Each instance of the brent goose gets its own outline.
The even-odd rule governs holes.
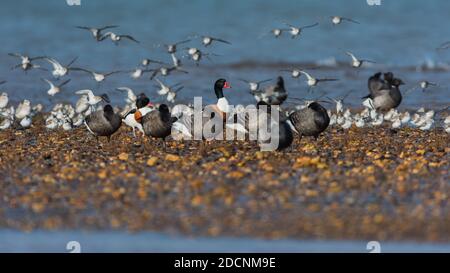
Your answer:
[[[311,102],[305,108],[295,111],[289,115],[289,120],[288,122],[291,126],[293,130],[301,136],[313,136],[317,139],[322,132],[326,130],[330,122],[330,118],[329,117],[326,109],[321,105],[317,102]]]
[[[166,104],[161,104],[157,110],[149,112],[143,117],[141,122],[143,126],[144,131],[147,136],[149,136],[162,139],[164,147],[165,149],[165,139],[171,134],[172,124],[177,121],[177,117],[172,117],[169,109]]]
[[[100,136],[106,136],[110,142],[111,135],[115,133],[120,127],[122,122],[122,119],[120,115],[115,113],[111,105],[107,104],[102,110],[99,110],[88,115],[85,119],[85,123],[89,131],[97,137]]]
[[[259,117],[258,120],[258,128],[264,128],[261,126],[265,125],[261,122],[269,122],[268,128],[271,128],[270,132],[266,132],[262,131],[259,133],[263,134],[272,133],[273,126],[278,126],[278,133],[275,137],[278,143],[277,147],[273,147],[279,151],[283,150],[287,148],[292,144],[293,140],[293,134],[290,125],[286,122],[286,118],[282,118],[282,114],[279,110],[279,121],[274,121],[276,120],[271,119],[271,115],[272,107],[268,104],[263,101],[257,102],[257,109],[261,109],[261,106],[266,106],[266,112],[261,114],[265,114],[265,118]],[[262,136],[263,141],[259,138],[259,144],[265,144],[270,143],[275,141],[271,137],[271,135],[267,136]]]
[[[402,80],[394,77],[393,72],[384,73],[384,81],[381,77],[382,72],[379,72],[370,77],[368,81],[368,86],[370,94],[362,98],[365,99],[370,98],[371,103],[376,110],[384,111],[388,111],[399,106],[402,100],[402,96],[400,91],[399,86],[404,84]]]

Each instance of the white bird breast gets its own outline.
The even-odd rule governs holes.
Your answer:
[[[7,106],[9,99],[7,94],[5,93],[1,95],[0,98],[0,109],[3,108],[5,108]]]
[[[26,117],[22,119],[20,123],[21,126],[25,128],[27,128],[31,126],[31,118],[27,117]]]
[[[211,38],[207,37],[204,37],[203,42],[205,45],[209,45],[211,42]]]
[[[97,82],[100,82],[104,80],[105,78],[105,76],[101,74],[95,74],[94,77]]]
[[[201,53],[200,55],[198,52],[194,54],[193,55],[192,57],[194,61],[199,61],[201,57]]]
[[[142,72],[144,72],[140,69],[136,69],[132,74],[132,78],[140,78],[142,76]]]
[[[176,93],[174,92],[169,92],[167,96],[167,101],[170,102],[174,102],[176,97]]]
[[[160,95],[164,95],[168,94],[169,90],[170,91],[168,87],[164,87],[162,88],[158,91],[159,96]]]
[[[9,118],[5,118],[7,119],[4,119],[0,125],[0,130],[3,130],[8,129],[11,125],[11,120]]]
[[[198,49],[196,48],[189,48],[188,53],[191,55],[193,55],[198,52]]]
[[[60,89],[56,87],[54,88],[49,89],[47,93],[49,94],[47,95],[53,96],[61,91],[60,90]]]
[[[301,30],[298,28],[292,28],[291,30],[291,34],[294,36],[296,36],[300,34]]]

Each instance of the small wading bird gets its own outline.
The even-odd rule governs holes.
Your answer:
[[[283,31],[289,31],[289,29],[284,29],[277,28],[273,29],[269,32],[274,35],[275,38],[277,38],[282,35]]]
[[[450,48],[450,41],[446,42],[440,45],[437,49],[438,50],[444,50]]]
[[[177,46],[183,44],[187,43],[191,41],[192,40],[188,39],[186,40],[180,41],[173,44],[170,44],[164,45],[166,49],[169,54],[175,53],[177,50]]]
[[[141,65],[145,67],[146,67],[152,64],[153,63],[162,65],[165,63],[157,60],[156,60],[145,58],[141,61]]]
[[[74,68],[71,70],[76,71],[80,71],[85,72],[91,74],[94,80],[99,83],[102,82],[108,77],[115,74],[122,73],[122,71],[114,71],[106,73],[95,72],[87,69],[79,68]]]
[[[214,41],[224,43],[230,45],[231,45],[231,43],[225,40],[219,38],[215,38],[210,36],[203,36],[201,37],[202,41],[202,44],[206,47],[210,46]]]
[[[79,57],[74,58],[67,66],[63,66],[62,64],[55,60],[56,59],[46,57],[46,58],[43,59],[50,63],[53,67],[52,75],[56,78],[59,78],[65,76],[69,73],[70,70],[72,70],[71,66],[78,58]]]
[[[347,50],[346,54],[351,57],[352,61],[351,65],[355,68],[359,68],[365,63],[375,63],[374,61],[363,59],[358,59],[355,55],[348,51]]]
[[[243,79],[238,79],[241,81],[249,85],[250,92],[251,91],[258,91],[261,84],[264,83],[271,81],[273,79],[267,79],[259,81],[250,81]]]
[[[173,66],[177,68],[180,68],[181,66],[181,60],[176,57],[175,53],[171,53],[173,54],[170,54],[172,59]]]
[[[212,53],[205,53],[201,51],[197,48],[186,48],[188,55],[194,62],[195,60],[196,65],[198,66],[203,56],[207,57],[210,60],[209,56],[212,55],[218,56],[216,54]]]
[[[36,60],[44,59],[47,57],[42,56],[34,57],[32,58],[26,55],[22,55],[18,53],[10,53],[7,55],[14,57],[20,58],[21,59],[21,63],[16,65],[11,68],[13,70],[20,67],[25,72],[31,69],[38,69],[42,70],[47,71],[46,69],[41,67],[41,66],[33,64],[32,62]]]
[[[103,101],[107,103],[111,103],[107,94],[103,94],[100,96],[95,96],[92,90],[85,89],[87,90],[80,90],[75,92],[75,94],[82,95],[87,95],[88,99],[88,104],[90,105],[91,109],[91,111],[94,111],[97,104]]]
[[[180,92],[184,87],[185,86],[181,86],[173,90],[171,90],[169,91],[166,98],[167,102],[172,103],[174,103],[177,95],[179,91]]]
[[[97,42],[101,41],[102,35],[102,31],[109,29],[117,28],[119,26],[115,25],[110,25],[112,26],[107,26],[99,28],[90,27],[82,26],[76,26],[76,28],[84,30],[88,30],[90,32]]]
[[[187,74],[188,72],[177,67],[169,67],[171,68],[165,67],[161,67],[157,69],[150,69],[150,72],[153,72],[150,78],[152,80],[159,74],[162,76],[167,76],[174,71],[183,73]]]
[[[331,21],[333,25],[338,25],[342,23],[344,21],[346,21],[357,24],[361,24],[360,23],[352,19],[344,17],[338,16],[331,16]]]
[[[162,96],[167,95],[171,90],[172,92],[174,87],[175,88],[181,84],[179,83],[175,84],[171,86],[166,85],[163,83],[157,78],[154,79],[158,82],[159,86],[160,89],[157,92],[158,94]]]
[[[107,38],[110,38],[117,46],[121,40],[122,41],[125,39],[127,39],[136,43],[140,43],[140,42],[130,35],[117,34],[112,32],[106,32],[100,39],[101,42]]]
[[[302,75],[301,71],[303,70],[301,69],[295,68],[290,70],[286,69],[282,69],[279,71],[284,72],[288,72],[290,73],[292,78],[296,79],[300,77]]]
[[[126,93],[127,96],[125,100],[126,104],[127,104],[131,105],[136,103],[137,97],[132,89],[127,87],[117,87],[116,90],[123,93]]]
[[[135,80],[140,78],[146,73],[151,72],[154,70],[147,69],[143,69],[139,67],[132,70],[126,71],[124,72],[130,73],[130,77]]]
[[[55,84],[50,81],[46,79],[42,78],[43,81],[49,84],[50,88],[49,90],[48,88],[47,94],[51,96],[54,96],[60,92],[61,92],[63,86],[64,86],[70,82],[71,80],[69,79],[65,81],[60,84],[55,85]]]
[[[291,35],[292,40],[293,39],[297,37],[301,34],[304,29],[310,28],[320,25],[317,23],[301,27],[297,27],[293,25],[286,23],[285,23],[290,29],[289,31]]]
[[[406,94],[411,92],[411,91],[415,90],[419,88],[424,92],[431,88],[432,87],[440,87],[440,85],[436,83],[434,83],[424,80],[425,81],[421,81],[418,85],[413,87],[406,91]]]
[[[15,112],[15,115],[16,119],[22,119],[30,115],[31,111],[31,102],[28,100],[24,100],[23,102],[19,103]]]
[[[337,81],[339,79],[324,78],[320,79],[312,77],[311,75],[304,71],[301,71],[301,73],[307,77],[307,81],[306,81],[309,88],[308,91],[309,92],[311,91],[313,87],[315,87],[321,82]]]

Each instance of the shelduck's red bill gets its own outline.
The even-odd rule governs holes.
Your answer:
[[[225,82],[223,88],[231,88],[231,85],[227,82]]]
[[[154,107],[154,105],[150,102],[146,105],[149,107]]]

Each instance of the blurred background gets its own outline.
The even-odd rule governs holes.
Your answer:
[[[412,92],[405,97],[402,107],[411,108],[424,107],[440,107],[448,102],[448,77],[450,50],[435,50],[439,45],[450,39],[450,30],[447,26],[449,1],[432,0],[425,2],[417,0],[382,1],[380,6],[369,6],[365,0],[348,0],[324,1],[304,0],[266,1],[262,0],[230,1],[210,1],[194,0],[189,2],[172,0],[136,1],[109,0],[81,1],[81,6],[70,6],[63,0],[34,1],[30,0],[4,1],[0,10],[0,33],[3,38],[0,56],[0,79],[8,80],[8,85],[2,88],[14,91],[13,101],[31,98],[34,103],[48,103],[46,83],[39,81],[40,77],[50,77],[47,72],[35,71],[26,74],[19,70],[9,71],[17,60],[6,54],[10,52],[26,53],[32,56],[49,55],[66,64],[75,57],[79,57],[74,66],[105,72],[115,70],[131,70],[137,67],[143,58],[152,58],[171,63],[170,57],[161,45],[183,40],[194,35],[209,35],[230,41],[232,45],[217,43],[205,49],[211,59],[204,59],[198,68],[186,56],[184,47],[193,46],[202,49],[201,40],[193,39],[191,43],[181,46],[182,51],[177,53],[189,74],[177,74],[164,80],[170,84],[181,82],[186,88],[178,95],[181,102],[191,101],[193,96],[202,96],[207,100],[215,99],[211,87],[216,77],[227,77],[235,88],[229,96],[233,103],[251,103],[255,100],[247,92],[247,86],[236,79],[260,80],[283,75],[287,78],[287,89],[293,97],[318,96],[323,93],[336,97],[342,96],[350,90],[354,91],[346,102],[357,107],[361,103],[360,96],[367,94],[367,78],[379,70],[392,70],[408,84],[403,89],[413,88],[422,80],[440,83],[441,87],[426,93]],[[73,72],[68,89],[73,91],[60,96],[63,100],[75,101],[74,91],[87,88],[110,93],[114,103],[121,104],[122,96],[113,90],[119,86],[126,86],[152,94],[156,89],[147,76],[139,80],[132,80],[127,73],[116,75],[99,86],[86,74]],[[78,25],[98,27],[105,25],[119,25],[115,32],[132,35],[142,43],[136,44],[127,41],[116,46],[110,40],[98,44],[87,31],[76,29]],[[325,84],[317,89],[316,95],[308,95],[304,79],[290,79],[290,74],[279,70],[295,67],[314,69],[313,76],[340,78],[338,82]],[[300,37],[292,40],[288,32],[277,39],[269,33],[272,28],[286,28],[285,23],[301,26],[317,23],[321,24],[316,28],[305,29]],[[349,67],[350,58],[343,52],[348,50],[361,58],[372,60],[378,63],[357,71]],[[330,17],[334,15],[352,18],[361,24],[346,22],[333,27]]]

